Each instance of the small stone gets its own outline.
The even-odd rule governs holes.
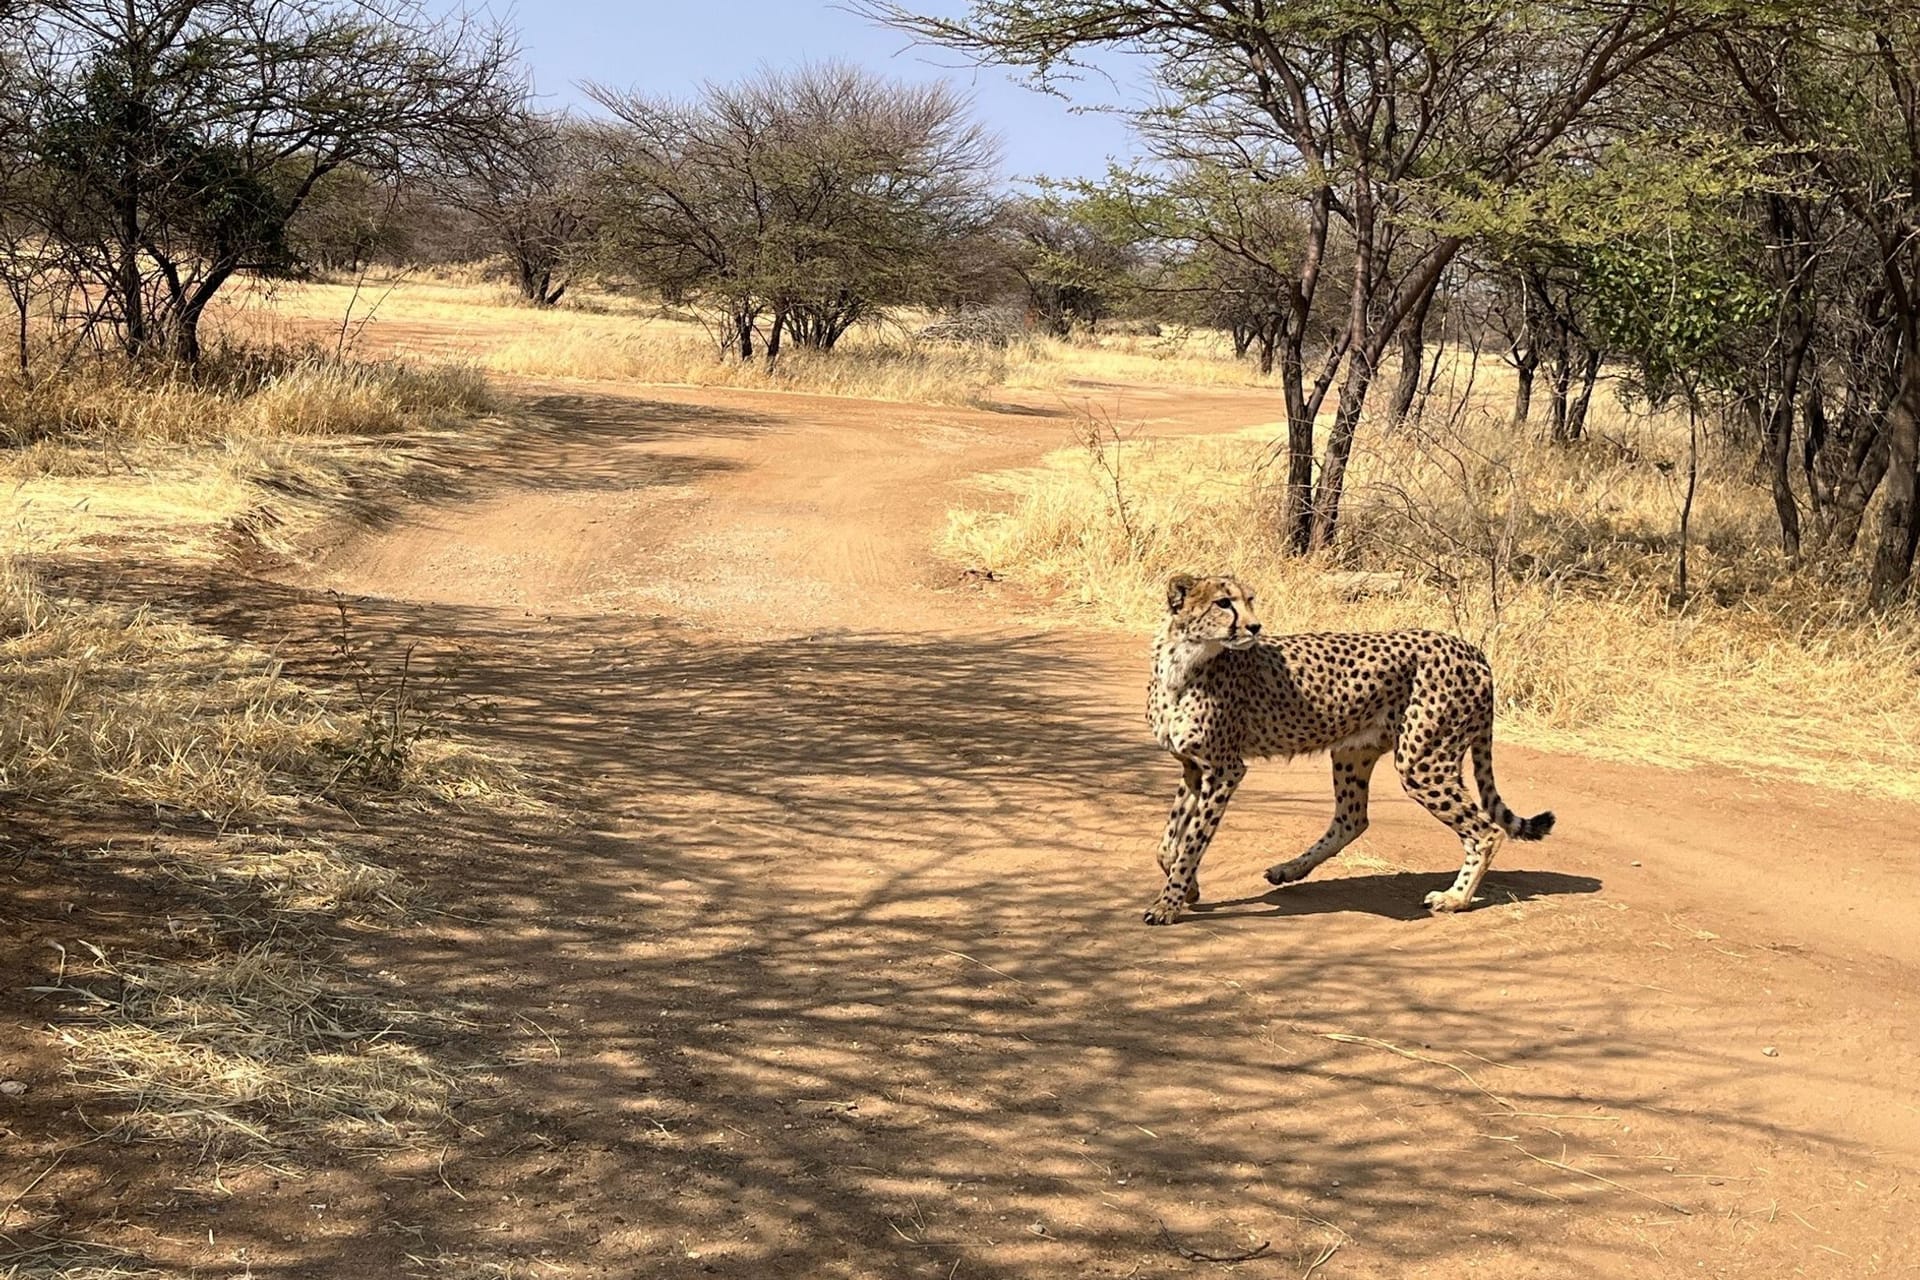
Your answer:
[[[1638,868],[1643,865],[1641,861],[1636,860],[1630,863],[1630,867]]]
[[[1779,1057],[1779,1050],[1773,1046],[1768,1046],[1762,1049],[1763,1055],[1769,1057]]]
[[[0,1080],[0,1096],[15,1097],[20,1096],[27,1092],[28,1088],[27,1084],[23,1081],[15,1079]]]

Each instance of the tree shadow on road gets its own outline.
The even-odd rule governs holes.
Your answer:
[[[1578,1273],[1586,1241],[1661,1267],[1629,1219],[1653,1203],[1712,1216],[1719,1192],[1622,1157],[1635,1143],[1840,1144],[1736,1103],[1673,1113],[1673,1095],[1728,1097],[1741,1068],[1703,1039],[1648,1038],[1635,1020],[1645,995],[1593,980],[1584,955],[1562,957],[1591,878],[1527,869],[1495,872],[1480,911],[1412,928],[1421,895],[1447,875],[1353,875],[1224,903],[1194,919],[1234,927],[1148,930],[1137,923],[1171,774],[1133,708],[1091,693],[1071,639],[1033,634],[735,636],[687,627],[366,600],[349,605],[359,627],[425,662],[458,651],[462,687],[497,704],[498,718],[469,732],[520,757],[575,812],[571,823],[455,811],[395,820],[390,833],[441,912],[414,930],[354,941],[355,964],[393,975],[414,1002],[466,1011],[477,1025],[431,1050],[471,1084],[434,1158],[329,1164],[380,1211],[358,1231],[294,1244],[255,1234],[254,1275],[455,1274],[552,1261],[591,1274],[760,1277],[1149,1275],[1185,1269],[1156,1226],[1221,1243],[1266,1238],[1303,1267],[1331,1242],[1385,1273],[1515,1248],[1545,1272]],[[173,597],[206,623],[278,648],[294,670],[326,680],[332,604],[291,587],[183,584]],[[1532,983],[1524,1002],[1486,999],[1517,973]],[[1603,1158],[1611,1191],[1578,1170]],[[237,1204],[219,1228],[249,1239]],[[201,1232],[212,1219],[190,1212],[174,1228]],[[1593,1120],[1549,1129],[1529,1115]]]

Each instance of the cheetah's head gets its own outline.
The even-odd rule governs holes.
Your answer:
[[[1233,650],[1252,648],[1263,627],[1254,608],[1254,594],[1235,578],[1227,575],[1200,577],[1182,573],[1169,580],[1167,595],[1169,614],[1166,624],[1168,634],[1190,643]]]

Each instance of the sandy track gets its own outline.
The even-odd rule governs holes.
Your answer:
[[[369,942],[359,962],[426,1000],[475,1010],[476,1030],[440,1051],[481,1071],[440,1158],[341,1166],[260,1198],[330,1205],[298,1245],[261,1233],[254,1274],[659,1276],[1040,1277],[1213,1273],[1168,1248],[1159,1223],[1203,1251],[1272,1244],[1247,1274],[1342,1276],[1911,1274],[1920,1131],[1913,809],[1703,772],[1665,772],[1503,750],[1502,790],[1518,809],[1560,812],[1551,841],[1506,849],[1474,913],[1430,920],[1418,905],[1458,862],[1454,841],[1381,778],[1372,831],[1312,882],[1269,892],[1258,872],[1318,836],[1329,805],[1322,761],[1256,768],[1205,867],[1208,907],[1171,930],[1140,927],[1171,770],[1143,733],[1143,638],[1008,625],[1009,603],[929,559],[930,535],[968,477],[1058,448],[1070,426],[1047,413],[933,409],[782,395],[539,383],[525,388],[536,428],[479,467],[473,492],[344,548],[279,602],[254,601],[260,628],[317,631],[325,611],[311,587],[342,589],[367,625],[463,649],[466,680],[501,705],[489,732],[581,797],[575,826],[453,824],[419,836],[433,896],[458,917]],[[1264,396],[1128,394],[1122,411],[1166,431],[1228,429],[1271,416]]]

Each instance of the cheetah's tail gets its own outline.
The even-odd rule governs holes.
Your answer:
[[[1491,733],[1489,729],[1473,746],[1472,753],[1474,772],[1484,809],[1489,817],[1514,840],[1536,841],[1544,838],[1552,831],[1556,817],[1550,810],[1531,817],[1523,818],[1512,811],[1499,796],[1493,772]]]

